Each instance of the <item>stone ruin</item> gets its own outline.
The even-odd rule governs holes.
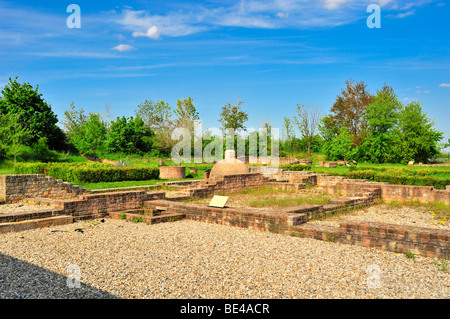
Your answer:
[[[353,180],[342,177],[301,171],[291,171],[269,167],[249,167],[235,157],[234,151],[227,151],[225,159],[215,165],[202,181],[190,182],[171,182],[166,184],[181,189],[179,196],[169,197],[159,186],[149,187],[138,187],[134,190],[125,189],[92,191],[41,175],[9,175],[0,176],[0,197],[7,202],[15,202],[26,199],[31,202],[51,205],[48,211],[13,214],[0,214],[0,233],[59,225],[72,222],[76,220],[108,217],[125,219],[131,221],[138,218],[149,224],[187,219],[273,232],[292,236],[303,237],[375,248],[405,253],[410,252],[429,257],[449,258],[450,254],[450,231],[378,223],[350,222],[342,223],[339,227],[323,226],[308,223],[311,219],[322,218],[343,210],[371,205],[378,199],[397,200],[442,201],[450,206],[450,186],[445,190],[437,190],[432,187],[420,186],[392,185],[385,183],[376,183],[365,180]],[[267,186],[282,190],[290,189],[295,191],[308,193],[323,192],[338,196],[324,205],[311,205],[307,204],[280,209],[250,208],[215,208],[183,201],[193,197],[208,196],[218,192],[230,192]],[[315,186],[310,188],[305,185]]]

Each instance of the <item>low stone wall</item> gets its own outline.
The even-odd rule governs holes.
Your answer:
[[[337,227],[309,224],[293,227],[285,231],[285,234],[298,237],[307,238],[312,238],[332,242],[375,248],[398,253],[411,253],[427,257],[440,258],[450,258],[450,231],[428,228],[415,227],[381,223],[361,222],[346,222]]]
[[[194,220],[248,228],[265,231],[278,232],[283,232],[287,227],[300,225],[317,218],[322,218],[340,211],[354,207],[362,207],[370,205],[373,201],[373,197],[343,197],[331,200],[328,204],[322,205],[315,205],[307,204],[279,209],[268,209],[246,208],[235,207],[217,208],[204,205],[171,201],[167,200],[157,200],[146,203],[147,206],[164,207],[172,211],[186,214],[186,218]]]
[[[450,191],[447,186],[446,190],[438,190],[431,186],[396,185],[392,185],[387,183],[375,182],[371,182],[368,180],[350,179],[340,176],[334,176],[322,174],[317,174],[317,185],[326,192],[330,194],[339,194],[344,196],[348,196],[368,192],[372,192],[376,198],[381,198],[387,202],[392,201],[409,201],[432,202],[440,201],[450,206]]]
[[[59,226],[68,224],[73,223],[73,216],[58,216],[56,217],[43,218],[38,220],[26,220],[18,222],[8,223],[0,223],[0,234],[12,232],[17,232],[40,228],[55,226]]]
[[[66,200],[38,199],[33,200],[40,203],[51,202],[58,214],[69,215],[73,216],[75,220],[87,219],[104,217],[111,212],[124,211],[142,208],[145,201],[161,199],[165,198],[165,192],[128,191],[130,192],[120,192],[80,195],[79,198]]]
[[[187,219],[203,222],[247,228],[263,231],[281,232],[288,224],[289,214],[272,214],[263,209],[241,208],[218,208],[197,204],[183,203],[164,200],[157,200],[150,203],[156,207],[165,207],[171,211],[185,214]]]
[[[382,198],[388,201],[406,201],[413,200],[411,201],[429,202],[436,202],[438,201],[443,202],[448,205],[450,205],[450,190],[438,190],[433,187],[427,186],[394,185],[385,184],[381,186]]]
[[[52,177],[47,177],[42,174],[34,174],[32,175],[0,175],[0,201],[3,201],[7,203],[12,203],[17,202],[26,198],[42,197],[43,198],[74,198],[81,194],[90,191],[80,186],[70,184],[61,180],[56,180]]]

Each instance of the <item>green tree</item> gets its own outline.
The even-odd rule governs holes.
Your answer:
[[[295,138],[295,131],[294,127],[293,122],[290,117],[284,117],[283,122],[282,132],[283,140],[283,145],[285,150],[288,154],[292,154],[294,150],[293,146],[295,146],[293,142]]]
[[[69,109],[64,112],[64,119],[62,123],[67,136],[70,143],[74,145],[78,144],[79,140],[83,138],[83,133],[81,129],[84,123],[88,120],[88,116],[86,116],[83,108],[77,110],[74,102],[72,102]]]
[[[22,115],[10,113],[1,115],[0,120],[0,135],[2,139],[2,143],[6,143],[6,145],[3,144],[4,150],[11,150],[13,154],[14,158],[14,165],[17,161],[17,156],[21,146],[25,145],[25,142],[31,132],[28,128],[24,127],[20,119]]]
[[[382,90],[379,90],[366,110],[365,119],[367,120],[369,133],[364,143],[363,147],[366,158],[373,163],[378,163],[397,162],[397,157],[395,143],[398,137],[398,123],[399,113],[402,108],[402,103],[399,101],[392,88],[385,85]]]
[[[193,100],[190,96],[186,99],[177,100],[177,106],[174,111],[176,117],[175,122],[176,127],[189,129],[192,133],[194,126],[194,122],[200,119],[199,114],[196,109],[193,103]]]
[[[175,143],[171,138],[171,135],[174,129],[175,124],[172,118],[173,112],[170,105],[162,100],[159,100],[155,103],[152,99],[146,100],[138,106],[138,110],[135,111],[136,117],[140,117],[148,128],[155,132],[155,135],[153,139],[153,148],[154,152],[167,155],[170,154],[171,150]]]
[[[340,131],[339,125],[331,114],[325,116],[320,120],[319,129],[320,134],[323,140],[322,151],[326,154],[329,159],[330,157],[331,146],[333,141],[339,134],[339,129]]]
[[[353,148],[353,137],[348,128],[341,126],[339,134],[335,137],[331,143],[329,150],[329,158],[332,160],[351,160],[355,159],[355,156],[357,152],[357,148]]]
[[[246,129],[245,124],[248,120],[248,116],[247,112],[243,111],[242,109],[244,102],[239,100],[236,105],[231,105],[231,103],[227,103],[222,107],[222,111],[220,117],[218,121],[222,124],[222,128],[224,132],[229,129],[233,129],[236,133],[236,131],[241,130],[245,131]]]
[[[104,142],[106,137],[107,131],[105,123],[101,119],[100,114],[96,113],[90,113],[88,118],[82,125],[80,129],[80,138],[78,138],[75,145],[79,151],[86,155],[97,157],[98,153],[103,150]]]
[[[39,85],[35,89],[28,83],[19,83],[16,77],[13,81],[10,77],[8,84],[2,90],[2,97],[0,100],[0,114],[4,115],[9,114],[15,114],[19,115],[19,121],[22,127],[26,129],[29,133],[23,143],[30,146],[41,138],[47,137],[50,148],[61,150],[66,148],[64,132],[56,125],[58,121],[57,117],[53,112],[50,105],[43,99],[42,94],[38,93]]]
[[[165,128],[171,123],[172,110],[170,105],[162,100],[159,100],[155,103],[152,99],[146,100],[142,103],[138,105],[138,109],[135,111],[136,117],[140,117],[144,122],[146,126],[158,134],[165,130]]]
[[[106,151],[110,153],[121,152],[127,154],[147,152],[151,150],[153,132],[147,127],[142,119],[139,116],[135,118],[131,117],[128,119],[125,117],[117,118],[117,120],[111,122],[111,126],[106,140],[105,147]]]
[[[400,112],[399,119],[400,134],[398,151],[400,160],[403,162],[407,162],[413,160],[416,162],[428,162],[429,159],[435,157],[440,153],[439,148],[439,141],[443,139],[443,133],[434,128],[435,123],[427,117],[427,113],[423,111],[421,104],[416,101],[412,101]]]

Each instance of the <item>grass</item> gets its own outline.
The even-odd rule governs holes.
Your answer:
[[[221,195],[230,197],[227,203],[228,206],[239,207],[266,208],[283,208],[297,206],[304,204],[322,205],[328,203],[331,198],[326,195],[320,195],[302,194],[291,191],[277,190],[270,187],[264,187],[257,189],[247,189],[240,192],[228,193],[223,192],[216,195]],[[208,198],[204,199],[193,199],[188,201],[204,204],[208,204],[212,198]]]
[[[439,267],[439,270],[445,273],[448,273],[448,259],[442,259],[439,261],[436,260],[432,263]]]

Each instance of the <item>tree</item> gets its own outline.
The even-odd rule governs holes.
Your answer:
[[[177,100],[177,106],[174,112],[176,117],[175,121],[176,127],[180,128],[184,128],[189,130],[193,133],[194,125],[195,121],[200,119],[199,114],[196,109],[193,103],[193,100],[190,96],[186,99]]]
[[[153,149],[157,152],[164,154],[170,154],[171,150],[175,143],[171,138],[171,135],[174,129],[174,123],[172,119],[172,109],[170,105],[162,100],[159,100],[155,103],[152,99],[146,100],[138,106],[138,110],[135,113],[136,117],[140,117],[148,128],[155,132],[155,135],[153,139]]]
[[[229,128],[235,131],[241,130],[245,131],[246,129],[245,124],[248,120],[248,116],[247,112],[243,111],[242,108],[244,101],[238,101],[234,106],[229,103],[225,104],[222,108],[222,113],[221,111],[220,117],[218,121],[222,124],[222,128],[225,133]]]
[[[426,116],[428,115],[424,112],[420,103],[416,101],[413,101],[403,108],[399,114],[399,125],[400,129],[399,146],[399,157],[402,162],[413,160],[417,162],[425,162],[439,154],[439,141],[443,139],[443,133],[434,128],[435,123]]]
[[[86,155],[97,157],[98,153],[103,149],[104,143],[106,137],[107,131],[105,124],[101,119],[100,115],[96,113],[90,113],[88,118],[82,125],[80,129],[80,138],[76,142],[75,146],[76,146],[78,150]]]
[[[290,153],[294,152],[293,146],[293,142],[295,138],[295,131],[294,127],[293,122],[290,117],[284,117],[283,121],[282,136],[283,134],[284,143],[286,150]]]
[[[138,116],[143,120],[146,126],[152,130],[157,133],[161,133],[165,127],[169,126],[170,122],[171,122],[172,110],[170,105],[162,100],[159,100],[155,103],[152,99],[146,100],[142,103],[138,105],[138,110],[134,113]]]
[[[339,134],[331,143],[329,151],[329,158],[332,160],[351,160],[355,159],[355,156],[357,152],[357,148],[353,148],[353,138],[349,131],[347,127],[341,127]]]
[[[77,110],[74,102],[71,102],[69,110],[64,111],[64,115],[65,117],[62,123],[65,131],[70,143],[77,145],[79,139],[83,138],[81,128],[82,126],[88,119],[84,112],[84,109]]]
[[[308,154],[311,154],[311,146],[312,140],[316,133],[317,128],[320,118],[320,112],[319,107],[314,107],[306,106],[302,104],[297,104],[297,116],[299,117],[294,116],[294,122],[298,127],[302,135],[307,141],[307,150]]]
[[[30,130],[22,125],[22,123],[20,120],[21,114],[12,114],[10,113],[8,114],[1,115],[0,120],[0,135],[2,139],[2,142],[7,144],[6,147],[11,149],[13,153],[14,157],[14,165],[17,161],[17,157],[20,147],[25,144],[25,139],[30,135]]]
[[[24,144],[31,145],[43,137],[48,138],[49,148],[61,150],[66,148],[64,133],[56,124],[58,121],[57,117],[53,112],[50,105],[43,99],[42,94],[38,93],[39,85],[35,89],[28,83],[18,83],[17,77],[13,80],[10,78],[8,83],[2,91],[2,99],[0,99],[0,114],[4,115],[9,114],[18,114],[20,123],[22,127],[28,130],[29,134],[24,140]]]
[[[341,95],[338,95],[336,100],[331,109],[333,119],[338,130],[342,127],[347,127],[352,137],[354,147],[360,146],[363,142],[367,132],[367,121],[364,116],[365,116],[367,106],[371,104],[373,97],[368,91],[364,82],[355,82],[349,79],[346,83],[346,88],[341,90]]]
[[[399,113],[402,108],[402,104],[398,99],[391,87],[385,85],[382,89],[378,91],[372,102],[366,109],[365,119],[367,120],[369,133],[364,144],[365,155],[370,162],[375,163],[397,162],[395,141],[398,136],[398,123]]]
[[[121,152],[127,154],[145,152],[149,152],[151,149],[153,132],[147,127],[146,127],[144,122],[139,116],[135,118],[131,117],[128,119],[125,117],[117,118],[116,121],[112,121],[110,129],[105,144],[106,151],[110,153]]]
[[[337,124],[335,120],[331,114],[327,114],[329,115],[324,116],[320,121],[318,129],[323,140],[322,150],[329,158],[330,156],[331,145],[333,141],[339,134],[339,129]]]

